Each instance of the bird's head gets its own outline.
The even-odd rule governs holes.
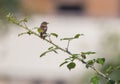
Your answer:
[[[49,23],[44,21],[44,22],[41,23],[42,26],[47,26],[48,23],[49,25]]]

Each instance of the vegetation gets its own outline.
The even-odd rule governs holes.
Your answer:
[[[104,73],[97,69],[95,65],[97,64],[104,65],[105,63],[105,58],[100,58],[89,60],[88,61],[88,56],[94,54],[96,54],[96,52],[91,51],[81,52],[81,51],[78,53],[71,53],[71,51],[69,51],[69,47],[72,40],[75,40],[81,37],[82,36],[84,35],[82,34],[77,34],[72,37],[69,37],[65,38],[67,37],[61,38],[59,39],[58,36],[59,38],[59,35],[55,33],[48,33],[47,32],[46,37],[45,39],[41,38],[39,33],[43,32],[38,30],[39,31],[36,31],[36,32],[32,30],[34,29],[38,29],[39,27],[32,28],[32,29],[28,28],[29,27],[25,24],[28,22],[29,18],[27,17],[24,18],[20,20],[19,21],[16,17],[9,13],[7,16],[8,21],[14,24],[15,24],[21,28],[25,29],[27,31],[19,34],[17,35],[20,36],[26,34],[30,35],[34,35],[43,40],[44,41],[48,42],[51,45],[45,52],[41,53],[40,57],[42,57],[46,55],[47,53],[52,52],[58,53],[58,50],[60,50],[67,54],[68,54],[68,56],[63,63],[60,64],[60,67],[64,65],[66,65],[69,70],[70,70],[74,69],[77,65],[76,64],[76,60],[83,63],[85,65],[86,69],[91,69],[95,71],[96,75],[91,78],[90,82],[93,84],[99,84],[100,82],[100,77],[104,78],[107,82],[107,84],[120,84],[120,80],[113,80],[111,77],[112,73],[116,71],[116,70],[120,70],[120,65],[118,66],[111,66],[107,67],[104,71]],[[58,38],[60,41],[66,41],[68,42],[66,46],[66,48],[63,48],[58,45],[52,41],[51,37],[53,37]]]

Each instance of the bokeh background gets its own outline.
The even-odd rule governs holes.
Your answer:
[[[26,16],[30,16],[30,20],[27,24],[31,29],[35,27],[39,27],[42,21],[46,21],[50,23],[48,26],[48,32],[57,32],[60,36],[59,38],[65,37],[69,37],[73,36],[77,33],[82,33],[86,36],[72,42],[69,49],[73,52],[78,53],[82,51],[93,51],[97,52],[97,54],[89,57],[91,58],[102,57],[106,57],[106,63],[103,67],[99,66],[97,67],[102,71],[109,65],[120,65],[120,36],[119,38],[120,32],[120,19],[119,21],[120,15],[120,0],[0,0],[0,84],[89,84],[91,78],[94,74],[92,70],[86,69],[82,63],[77,63],[77,67],[74,70],[70,71],[64,66],[60,68],[59,65],[63,62],[67,55],[62,52],[58,54],[50,53],[45,56],[46,57],[40,58],[39,56],[42,52],[46,50],[50,45],[34,36],[30,36],[26,35],[19,37],[18,36],[19,33],[24,32],[24,30],[15,25],[11,24],[7,22],[5,17],[8,13],[12,13],[19,18]],[[120,79],[120,72],[116,71],[111,78],[116,80]],[[65,48],[67,42],[60,42],[56,39],[53,39],[57,44]],[[105,80],[101,79],[101,84],[105,84]]]

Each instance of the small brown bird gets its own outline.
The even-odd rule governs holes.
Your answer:
[[[44,39],[45,39],[47,30],[47,26],[48,22],[42,22],[39,29],[38,30],[39,34],[40,32],[40,37]]]

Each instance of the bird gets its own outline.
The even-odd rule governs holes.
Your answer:
[[[39,34],[40,32],[40,37],[44,39],[45,39],[47,30],[47,26],[48,22],[44,21],[45,22],[42,22],[38,30]]]

